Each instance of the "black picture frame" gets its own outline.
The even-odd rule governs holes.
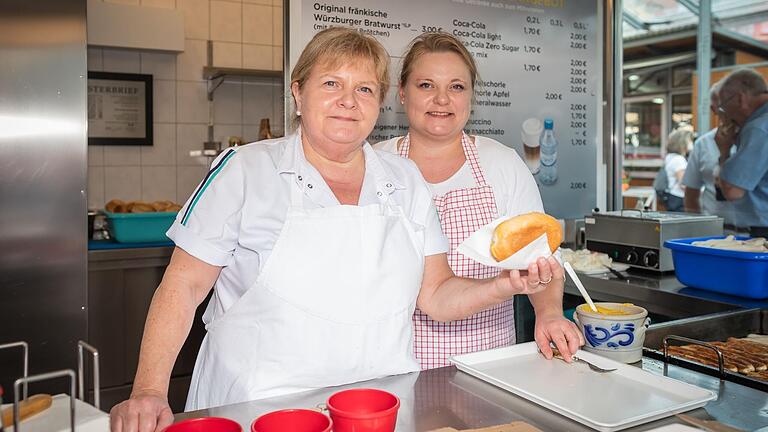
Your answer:
[[[136,74],[88,71],[88,145],[126,145],[153,146],[153,76],[146,74]]]

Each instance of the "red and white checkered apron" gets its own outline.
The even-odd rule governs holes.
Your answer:
[[[434,321],[417,308],[413,316],[415,352],[423,370],[450,365],[449,360],[451,356],[515,344],[514,312],[512,299],[465,319],[444,323]],[[457,276],[481,279],[493,277],[499,274],[500,270],[479,263],[457,252],[458,245],[474,232],[499,217],[492,187],[486,183],[483,173],[478,161],[476,146],[466,134],[462,132],[462,145],[466,159],[470,166],[477,187],[452,190],[445,195],[433,197],[443,231],[449,239],[450,247],[448,254],[449,265]],[[402,157],[408,157],[410,145],[410,138],[407,134],[403,141],[399,152]]]

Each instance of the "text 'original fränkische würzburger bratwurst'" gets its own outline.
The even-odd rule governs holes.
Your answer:
[[[508,258],[541,236],[546,232],[549,247],[551,252],[556,251],[562,240],[562,230],[559,222],[554,218],[543,213],[533,212],[513,217],[499,224],[494,230],[491,243],[491,255],[499,262]]]

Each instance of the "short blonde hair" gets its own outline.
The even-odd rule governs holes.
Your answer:
[[[465,64],[470,72],[472,89],[474,89],[478,75],[477,66],[472,56],[465,47],[462,42],[450,34],[442,32],[426,32],[416,37],[410,44],[407,52],[403,59],[400,77],[400,86],[405,85],[415,62],[425,54],[436,53],[451,52],[457,54]]]
[[[693,142],[694,135],[692,131],[686,128],[681,128],[674,131],[669,135],[667,145],[667,153],[675,153],[683,155],[687,154],[688,150]]]
[[[331,27],[316,34],[303,50],[291,74],[291,84],[298,83],[300,90],[310,75],[314,67],[321,65],[332,69],[347,64],[368,60],[373,63],[379,87],[379,102],[383,101],[389,87],[389,67],[390,57],[385,48],[374,38],[350,28],[340,27]]]

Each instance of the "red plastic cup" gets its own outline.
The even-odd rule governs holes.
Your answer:
[[[251,425],[251,432],[331,432],[333,423],[330,418],[321,412],[305,409],[286,409],[265,414],[257,418]]]
[[[213,417],[202,417],[200,418],[196,418],[184,420],[173,424],[164,429],[163,432],[242,432],[241,426],[236,422],[227,418]]]
[[[391,432],[395,430],[398,409],[400,405],[400,401],[395,395],[379,389],[351,389],[335,393],[327,400],[327,406],[334,425],[334,432]]]

